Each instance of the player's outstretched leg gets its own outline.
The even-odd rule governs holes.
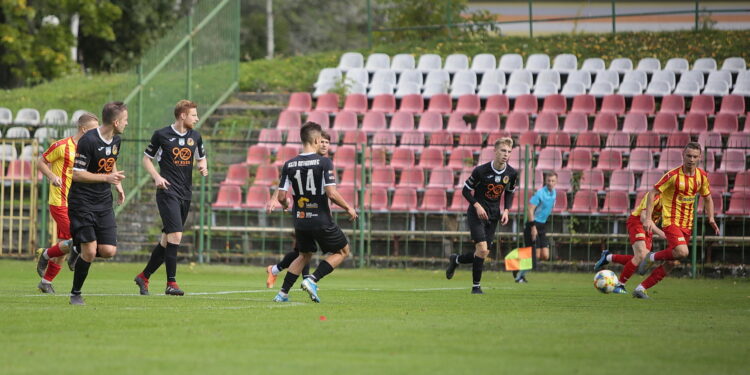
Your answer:
[[[176,281],[177,253],[179,247],[179,243],[174,243],[168,242],[165,251],[165,266],[167,274],[167,285],[165,291],[165,295],[184,296],[184,291],[180,289]]]
[[[164,263],[165,255],[165,248],[158,242],[152,251],[152,252],[148,262],[143,271],[134,278],[134,282],[139,288],[139,293],[142,295],[149,295],[149,280],[151,275],[158,270],[162,263]]]
[[[448,263],[445,274],[447,279],[450,280],[454,276],[456,268],[458,267],[458,257],[460,257],[456,254],[453,254],[449,256]]]
[[[269,265],[266,270],[267,270],[267,277],[266,284],[267,288],[273,288],[279,273],[290,266],[293,261],[299,256],[299,252],[295,251],[291,251],[284,255],[284,256],[280,262],[274,265]]]
[[[633,298],[646,299],[650,298],[646,292],[646,290],[654,286],[666,276],[665,265],[661,265],[654,269],[651,273],[647,279],[637,286],[633,293]]]
[[[483,294],[480,284],[482,276],[483,271],[483,267],[484,261],[487,255],[489,255],[488,244],[487,242],[480,242],[475,245],[476,249],[473,255],[472,264],[472,277],[473,281],[471,294]]]
[[[603,250],[599,259],[596,263],[594,267],[594,272],[597,272],[602,269],[605,265],[609,264],[608,256],[610,255],[610,251],[606,249],[604,250]]]

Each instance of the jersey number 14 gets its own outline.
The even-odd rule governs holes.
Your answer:
[[[305,187],[307,191],[311,195],[316,195],[317,191],[314,181],[314,175],[313,170],[309,169],[308,168],[307,173]],[[307,195],[303,187],[301,174],[301,170],[298,169],[294,176],[297,183],[297,190],[299,195]]]

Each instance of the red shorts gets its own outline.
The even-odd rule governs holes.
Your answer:
[[[630,244],[633,245],[638,241],[645,241],[646,248],[650,251],[652,249],[652,245],[653,233],[646,233],[642,224],[639,216],[630,215],[626,222],[626,226],[629,236]]]
[[[57,234],[58,240],[67,240],[72,238],[70,231],[70,222],[68,216],[68,207],[62,206],[56,206],[50,205],[49,208],[51,215],[55,221],[57,225]]]
[[[664,250],[673,250],[676,246],[681,245],[687,245],[690,240],[692,232],[692,229],[685,228],[679,227],[675,225],[670,225],[662,229],[666,236],[667,244],[667,248]]]

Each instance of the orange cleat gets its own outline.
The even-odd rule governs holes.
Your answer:
[[[267,270],[267,277],[266,284],[267,288],[273,288],[277,278],[277,275],[272,274],[273,265],[269,265],[266,270]]]

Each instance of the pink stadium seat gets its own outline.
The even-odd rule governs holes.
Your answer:
[[[250,165],[255,165],[268,164],[270,160],[270,152],[269,148],[264,146],[258,145],[253,145],[248,148],[246,157],[245,164]]]
[[[683,158],[682,157],[682,149],[665,149],[661,151],[658,169],[663,170],[670,170],[679,166],[682,165]]]
[[[484,164],[491,161],[495,159],[495,153],[494,146],[488,146],[486,147],[481,149],[478,161],[478,165]]]
[[[345,201],[356,208],[359,208],[359,202],[358,195],[359,197],[359,192],[355,190],[353,186],[347,186],[341,187],[337,186],[337,191]],[[336,204],[331,201],[330,206],[332,211],[343,211],[343,209]]]
[[[646,192],[652,190],[654,186],[664,175],[664,171],[652,170],[648,170],[643,173],[641,179],[640,184],[637,191],[642,191]],[[637,198],[636,204],[640,203],[640,198]]]
[[[292,146],[302,147],[302,144],[300,136],[300,131],[296,130],[290,130],[287,134],[285,144],[288,145]],[[277,146],[273,148],[277,148],[280,146]]]
[[[685,116],[683,127],[683,132],[693,134],[698,134],[704,132],[708,130],[708,123],[707,116],[703,114],[694,113],[690,113]]]
[[[371,133],[382,130],[387,130],[387,124],[385,114],[381,112],[374,112],[370,111],[370,112],[365,113],[362,124],[362,131],[366,132]]]
[[[576,192],[573,202],[573,206],[570,210],[571,213],[587,214],[594,213],[598,213],[598,201],[597,192],[592,190],[580,190]]]
[[[357,186],[361,185],[361,169],[352,167],[344,168],[342,173],[341,178],[337,183],[337,186],[344,187],[348,187]]]
[[[635,210],[638,206],[645,195],[645,194],[649,192],[651,190],[638,190],[636,194],[636,198],[633,207],[630,208],[633,210]]]
[[[280,114],[278,119],[276,128],[282,130],[296,130],[298,131],[301,127],[301,116],[299,112],[284,110]]]
[[[659,112],[666,113],[672,113],[678,115],[683,115],[685,112],[685,98],[681,95],[667,95],[662,98],[660,110]]]
[[[540,148],[542,144],[542,140],[541,135],[532,131],[528,131],[521,134],[518,140],[518,144],[521,148],[523,153],[524,146],[528,145],[532,150],[535,148]]]
[[[425,133],[420,132],[416,131],[411,131],[409,132],[404,132],[401,137],[399,148],[408,148],[413,150],[417,150],[421,151],[424,147],[425,141]]]
[[[225,179],[220,184],[227,185],[235,185],[242,186],[246,184],[248,180],[249,176],[249,172],[245,164],[241,163],[229,165]]]
[[[641,113],[648,115],[654,115],[656,106],[654,96],[647,94],[642,94],[634,96],[630,108],[630,112]]]
[[[582,149],[574,149],[570,152],[566,169],[575,170],[587,170],[592,168],[592,150]]]
[[[722,99],[719,113],[731,114],[736,116],[741,115],[745,112],[745,104],[744,97],[739,95],[725,95]]]
[[[653,169],[653,152],[651,149],[637,148],[631,151],[630,154],[629,161],[627,169],[635,171],[647,171]]]
[[[424,101],[423,97],[419,94],[410,94],[403,97],[401,101],[400,109],[399,110],[404,112],[417,113],[422,113],[424,110]]]
[[[609,134],[617,132],[618,127],[618,123],[617,116],[612,113],[599,113],[595,116],[593,127],[593,131],[597,133],[604,133]]]
[[[570,190],[571,188],[572,171],[568,170],[556,170],[558,177],[558,182],[556,188],[559,192]],[[565,194],[558,193],[558,198]],[[536,184],[541,186],[541,183]],[[539,170],[539,168],[536,169]]]
[[[524,155],[524,149],[520,147],[514,147],[511,152],[510,158],[508,164],[512,166],[517,169],[523,168],[526,163],[526,159]],[[533,150],[529,149],[530,159],[528,160],[533,160],[534,156]]]
[[[457,133],[469,132],[471,129],[470,125],[464,120],[464,113],[455,112],[450,115],[447,126],[446,130],[450,132]]]
[[[336,114],[333,125],[333,129],[339,131],[343,131],[354,130],[358,128],[358,122],[357,113],[352,111],[341,111]]]
[[[648,130],[648,124],[646,115],[641,113],[628,113],[625,117],[622,132],[627,133],[633,134],[637,134],[645,132]]]
[[[750,133],[750,112],[749,112],[745,119],[743,130],[743,132],[748,133]]]
[[[716,215],[720,215],[724,213],[723,200],[722,194],[717,192],[711,191],[711,197],[714,204],[714,212]],[[705,204],[705,198],[701,197],[700,196],[698,206],[698,213],[703,213]]]
[[[343,144],[348,145],[358,145],[361,147],[367,143],[367,133],[363,131],[359,130],[351,130],[344,132]]]
[[[546,148],[541,150],[538,157],[537,168],[544,171],[559,171],[562,167],[562,152],[558,149]]]
[[[510,112],[510,106],[508,96],[501,94],[488,96],[485,106],[485,112],[505,115]]]
[[[254,180],[253,185],[268,186],[274,185],[279,183],[280,173],[278,167],[271,165],[259,165],[256,171]]]
[[[270,189],[266,186],[261,186],[255,185],[249,187],[246,196],[244,203],[242,203],[241,208],[245,209],[254,210],[264,210],[268,201],[270,200]]]
[[[479,96],[472,94],[467,95],[463,95],[459,97],[457,103],[456,107],[455,112],[461,113],[478,115],[481,110],[481,106]]]
[[[365,193],[365,199],[364,206],[374,211],[384,211],[388,210],[388,193],[386,188],[370,188]]]
[[[350,145],[346,145],[338,148],[336,152],[333,157],[333,162],[335,167],[340,168],[349,168],[354,167],[356,160],[356,151],[354,146]]]
[[[452,111],[452,100],[449,94],[436,94],[431,97],[429,101],[428,112],[436,112],[442,114],[450,114]]]
[[[550,133],[547,138],[546,147],[550,147],[559,149],[564,152],[568,152],[570,150],[571,142],[570,134],[561,132],[554,133]]]
[[[627,191],[607,191],[604,201],[604,206],[600,212],[606,214],[621,215],[627,213],[629,210],[629,199]]]
[[[298,145],[288,145],[286,146],[282,146],[277,149],[276,158],[275,162],[272,164],[278,167],[282,166],[285,162],[295,157],[300,153],[301,149]]]
[[[733,193],[729,201],[729,206],[726,212],[727,215],[738,216],[745,216],[750,215],[750,192],[744,191]]]
[[[635,180],[633,171],[627,170],[615,170],[610,177],[608,186],[609,190],[616,191],[625,191],[627,192],[635,190]]]
[[[460,134],[459,138],[458,147],[465,146],[475,150],[481,148],[483,142],[483,138],[481,133],[475,132],[466,132]]]
[[[699,163],[699,167],[704,169],[704,170],[708,172],[712,172],[716,170],[715,165],[716,165],[715,156],[714,152],[704,152],[704,157]]]
[[[621,115],[625,113],[625,99],[623,95],[617,94],[611,94],[603,97],[602,106],[600,112],[607,113],[613,113],[617,115]]]
[[[381,149],[384,149],[392,153],[395,148],[397,141],[396,134],[392,132],[386,130],[382,130],[377,132],[373,136],[372,141],[372,145]]]
[[[570,112],[575,113],[582,113],[588,115],[596,113],[596,100],[594,96],[587,94],[581,94],[583,95],[578,95],[573,98],[572,108]]]
[[[479,114],[475,131],[483,133],[491,133],[500,131],[500,118],[497,113],[487,112],[483,112]]]
[[[338,94],[332,93],[327,93],[318,97],[316,103],[316,108],[315,106],[316,111],[320,111],[332,113],[334,112],[338,112],[339,108],[339,98]]]
[[[513,110],[514,113],[532,114],[536,114],[538,111],[538,104],[536,96],[529,94],[523,94],[516,98]]]
[[[666,143],[666,148],[677,148],[681,149],[685,147],[691,140],[690,134],[684,133],[673,133],[668,135]]]
[[[384,147],[379,147],[375,146],[370,148],[365,148],[365,165],[368,167],[381,167],[387,165],[387,156],[388,150]],[[385,133],[388,134],[393,134],[391,133]]]
[[[419,211],[436,211],[441,212],[447,210],[447,200],[446,193],[445,189],[437,188],[427,188],[424,193],[422,203],[419,207]]]
[[[597,153],[601,148],[601,139],[598,133],[591,132],[583,132],[577,135],[576,142],[576,147],[587,148]]]
[[[737,173],[735,179],[732,193],[740,191],[750,192],[750,171],[743,171]],[[722,191],[726,192],[729,189],[719,190],[714,186],[719,185],[713,183],[710,178],[714,174],[723,175],[725,180],[726,185],[729,185],[726,182],[727,176],[725,173],[719,172],[709,173],[709,181],[710,187],[712,191]]]
[[[425,176],[423,168],[413,168],[404,169],[401,173],[400,179],[397,187],[408,187],[413,188],[420,189],[424,187],[425,181]]]
[[[750,152],[750,133],[732,133],[729,137],[727,143],[727,148],[737,148],[747,150],[745,151]]]
[[[402,132],[411,131],[415,130],[415,125],[413,113],[400,111],[395,113],[392,117],[390,127],[390,131],[395,132]]]
[[[588,131],[588,118],[585,114],[578,112],[571,112],[566,116],[563,127],[563,131],[567,133],[579,133],[583,132]]]
[[[655,115],[653,127],[653,132],[660,134],[666,134],[673,133],[678,131],[678,125],[677,116],[673,114],[665,113],[659,113]]]
[[[312,95],[308,92],[295,92],[290,95],[290,98],[286,109],[289,110],[299,112],[308,112],[311,110],[312,102]]]
[[[387,113],[392,115],[396,110],[396,100],[393,94],[382,94],[374,97],[372,105],[371,111]]]
[[[447,166],[453,170],[457,170],[472,169],[474,165],[473,153],[471,149],[466,147],[458,147],[453,149],[449,158]]]
[[[549,112],[541,112],[537,117],[535,121],[534,128],[534,132],[545,133],[551,133],[559,131],[559,124],[557,114]]]
[[[406,212],[411,212],[416,210],[417,206],[417,194],[415,189],[411,188],[400,188],[395,190],[390,208],[391,211]]]
[[[371,181],[371,186],[376,187],[385,187],[387,188],[395,186],[395,169],[391,166],[386,166],[382,167],[377,167],[373,168],[372,172]]]
[[[242,191],[240,186],[234,185],[220,185],[216,201],[211,205],[215,209],[229,209],[240,208],[242,203]]]
[[[583,170],[582,173],[579,187],[583,190],[595,190],[599,191],[604,189],[604,176],[603,171],[599,170]]]
[[[708,176],[709,186],[712,192],[728,192],[728,175],[723,172],[708,172]],[[735,182],[735,186],[739,178],[739,174],[738,172]],[[745,182],[750,182],[749,180]],[[750,189],[750,187],[747,188]]]
[[[621,148],[630,149],[630,135],[626,133],[618,132],[616,133],[612,133],[608,135],[605,143],[605,147],[610,148]]]
[[[428,132],[443,131],[443,118],[441,114],[436,112],[424,112],[421,117],[418,126],[418,130],[422,132]]]
[[[506,125],[504,130],[514,134],[522,133],[529,130],[529,119],[528,114],[514,111],[510,113],[506,121]]]
[[[744,150],[734,149],[727,149],[723,154],[721,163],[720,170],[726,172],[741,172],[747,170],[746,165],[746,153]]]
[[[623,159],[621,150],[613,149],[605,149],[600,152],[596,169],[610,171],[622,169],[622,163]]]
[[[722,137],[720,133],[712,131],[713,132],[700,132],[698,139],[698,143],[704,146],[707,151],[714,152],[721,152],[722,148]]]
[[[553,213],[561,213],[568,212],[568,201],[566,191],[556,187],[557,194],[555,202],[555,205],[553,209]]]
[[[355,93],[347,95],[344,104],[343,111],[349,111],[361,114],[365,113],[368,109],[368,105],[367,96],[364,94],[359,94]]]
[[[429,181],[427,187],[430,188],[436,188],[449,189],[453,187],[454,183],[453,170],[449,168],[436,168],[431,171]]]
[[[419,167],[429,169],[442,168],[444,163],[444,152],[442,148],[438,148],[430,146],[430,147],[424,149],[420,156]]]
[[[450,207],[448,209],[449,211],[456,212],[467,212],[469,205],[468,201],[464,198],[460,189],[456,189],[453,194]],[[463,182],[460,183],[463,184]]]
[[[714,121],[713,131],[718,132],[724,134],[729,134],[733,133],[738,132],[738,119],[736,115],[728,113],[718,113],[715,118]],[[703,114],[698,116],[704,116]],[[693,114],[689,114],[689,116]]]
[[[312,112],[308,113],[307,120],[305,121],[316,123],[320,125],[324,130],[330,127],[330,118],[328,112],[318,111],[317,110]]]
[[[557,94],[553,94],[545,97],[541,113],[550,113],[558,115],[561,114],[565,114],[567,111],[567,104],[566,99],[563,95]]]
[[[273,149],[280,146],[282,143],[282,133],[279,129],[271,128],[265,128],[260,130],[258,141],[257,145],[262,146],[268,147],[269,149]]]
[[[643,132],[638,134],[636,140],[636,147],[645,148],[649,148],[657,150],[661,147],[661,143],[659,135],[653,132]]]
[[[713,115],[715,112],[715,108],[714,97],[710,95],[697,95],[692,98],[692,102],[690,108],[690,113],[699,113],[709,115]]]
[[[487,143],[488,147],[494,147],[495,142],[499,139],[502,138],[507,137],[511,137],[511,133],[506,131],[497,131],[489,134],[487,138]]]
[[[13,160],[8,163],[8,165],[5,177],[6,179],[15,180],[19,180],[32,181],[32,173],[31,162],[27,160]],[[0,173],[2,173],[1,169]]]
[[[429,144],[430,148],[440,149],[441,151],[450,150],[453,146],[453,136],[451,132],[445,131],[438,131],[431,134]]]

